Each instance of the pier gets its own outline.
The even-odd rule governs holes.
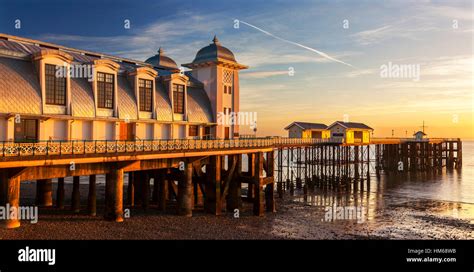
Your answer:
[[[462,143],[460,139],[426,139],[418,142],[412,139],[376,138],[365,144],[361,143],[347,144],[335,139],[251,138],[250,139],[188,140],[96,141],[52,141],[28,143],[3,142],[0,146],[0,175],[1,179],[0,202],[11,207],[20,207],[20,187],[22,181],[36,181],[36,204],[43,207],[54,206],[58,209],[64,209],[64,177],[73,177],[73,188],[70,206],[75,214],[85,209],[91,215],[97,215],[96,186],[96,175],[105,175],[105,207],[103,213],[105,219],[120,222],[124,220],[124,206],[148,209],[153,202],[159,210],[166,210],[169,203],[174,202],[177,215],[192,216],[193,209],[200,208],[211,214],[218,215],[241,208],[243,201],[253,204],[253,215],[263,216],[265,212],[275,212],[275,194],[282,198],[286,191],[302,190],[306,192],[316,186],[344,186],[395,172],[438,171],[445,167],[451,169],[462,167]],[[89,176],[88,207],[80,207],[79,176]],[[20,227],[20,220],[10,219],[3,222],[6,228]],[[57,179],[56,203],[53,203],[52,179]],[[128,174],[128,185],[124,194],[124,173]]]

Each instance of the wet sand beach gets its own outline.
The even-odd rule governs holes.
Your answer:
[[[252,207],[245,203],[239,218],[234,218],[230,212],[218,217],[206,214],[201,210],[194,211],[192,218],[181,217],[176,215],[172,206],[165,212],[159,212],[153,204],[146,212],[138,207],[131,209],[131,216],[122,223],[109,222],[102,219],[104,184],[98,184],[98,215],[94,217],[86,214],[87,184],[81,184],[82,205],[83,211],[79,214],[74,214],[69,210],[70,196],[72,184],[66,182],[66,210],[58,210],[54,208],[39,208],[39,223],[33,224],[24,220],[20,228],[10,230],[0,229],[0,239],[474,239],[474,218],[471,213],[474,209],[474,204],[402,198],[388,195],[383,196],[384,201],[375,206],[369,203],[363,222],[359,223],[355,220],[343,220],[325,221],[327,202],[322,207],[318,201],[335,199],[318,189],[304,201],[303,196],[299,195],[293,197],[288,194],[282,199],[277,199],[277,213],[267,213],[261,218],[252,215]],[[22,184],[22,205],[34,204],[34,183]],[[350,199],[348,203],[357,199],[354,195],[344,195]],[[378,198],[369,192],[367,198]]]

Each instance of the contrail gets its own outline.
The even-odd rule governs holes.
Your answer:
[[[246,22],[239,20],[238,19],[239,22],[244,24],[257,30],[265,34],[282,41],[288,43],[292,44],[297,46],[311,51],[316,53],[325,58],[348,66],[354,68],[356,68],[354,66],[348,63],[339,60],[332,57],[325,53],[310,47],[282,38],[262,29]]]

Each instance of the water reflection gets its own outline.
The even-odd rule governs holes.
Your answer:
[[[444,216],[460,219],[467,219],[474,223],[474,203],[465,200],[469,200],[472,195],[462,190],[469,186],[462,185],[461,170],[455,171],[444,171],[441,173],[436,173],[428,172],[412,174],[400,174],[382,175],[379,179],[371,178],[370,181],[364,181],[354,182],[348,186],[332,186],[316,187],[305,195],[303,190],[296,190],[294,200],[300,202],[313,206],[324,208],[330,206],[346,207],[351,206],[364,208],[364,215],[367,220],[373,220],[380,215],[383,210],[390,207],[401,207],[405,206],[418,211],[429,211]]]

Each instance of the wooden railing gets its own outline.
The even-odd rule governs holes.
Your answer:
[[[247,139],[232,139],[226,140],[222,139],[206,140],[183,139],[165,140],[135,140],[131,141],[111,140],[97,140],[51,141],[42,141],[27,143],[3,142],[1,144],[0,156],[4,157],[25,156],[71,155],[78,154],[97,154],[120,153],[147,152],[168,152],[172,151],[181,152],[193,150],[206,150],[236,148],[253,148],[278,147],[296,145],[307,145],[329,143],[340,143],[340,140],[330,139],[320,139],[280,138],[251,138]]]
[[[371,144],[395,144],[413,142],[422,142],[437,143],[454,141],[458,142],[462,140],[459,138],[424,138],[420,140],[418,140],[414,138],[405,138],[387,137],[381,138],[383,137],[378,137],[374,138],[371,138]]]

